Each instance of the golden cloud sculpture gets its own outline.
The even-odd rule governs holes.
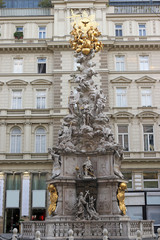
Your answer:
[[[98,29],[98,24],[95,20],[95,16],[93,15],[88,15],[86,11],[83,12],[82,15],[76,15],[72,10],[72,15],[68,18],[72,18],[73,20],[72,24],[73,28],[73,29],[70,33],[73,37],[73,39],[70,39],[70,43],[73,50],[74,50],[78,53],[81,52],[85,55],[88,55],[91,51],[93,49],[97,52],[101,50],[103,47],[102,42],[97,40],[99,39],[98,38],[101,34]]]

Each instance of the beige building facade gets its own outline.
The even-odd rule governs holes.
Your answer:
[[[155,13],[160,5],[154,6],[152,12],[145,6],[117,6],[102,0],[75,1],[52,1],[53,8],[49,9],[33,8],[24,9],[20,8],[0,9],[1,14],[0,21],[0,132],[0,232],[9,232],[13,227],[18,227],[20,219],[27,220],[44,220],[48,214],[47,210],[49,197],[47,189],[46,180],[50,178],[52,173],[52,159],[48,151],[57,141],[58,132],[63,118],[67,113],[69,92],[77,85],[73,82],[77,66],[74,58],[74,54],[69,45],[71,26],[71,8],[76,14],[85,10],[90,14],[95,14],[96,20],[99,24],[99,28],[102,33],[101,39],[105,48],[95,56],[96,68],[98,76],[95,80],[98,88],[102,88],[107,98],[106,111],[109,115],[116,141],[120,142],[124,147],[124,159],[122,163],[122,170],[129,181],[126,201],[129,216],[135,219],[155,219],[157,227],[160,223],[160,207],[159,203],[160,195],[159,191],[160,185],[160,150],[159,146],[160,138],[159,126],[160,100],[159,92],[160,88],[160,46],[159,42],[160,34],[160,28],[159,15]],[[23,38],[18,39],[14,37],[14,32],[23,32]]]

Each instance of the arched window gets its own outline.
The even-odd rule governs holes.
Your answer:
[[[20,153],[21,151],[21,130],[18,128],[16,127],[12,129],[11,132],[10,149],[11,153]]]
[[[42,153],[46,152],[46,133],[45,129],[41,127],[42,128],[38,128],[36,131],[36,140],[35,138],[36,144],[35,144],[36,146],[36,153]]]

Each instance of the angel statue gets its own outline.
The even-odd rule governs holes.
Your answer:
[[[48,209],[49,215],[53,215],[56,209],[58,197],[58,194],[56,189],[54,185],[53,184],[49,184],[48,189],[50,193],[50,205]]]

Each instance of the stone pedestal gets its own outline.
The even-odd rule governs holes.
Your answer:
[[[49,181],[48,183],[52,183],[56,186],[58,194],[58,199],[56,211],[56,217],[63,216],[67,216],[65,217],[71,216],[74,220],[76,209],[76,200],[80,192],[84,193],[89,190],[91,196],[93,196],[96,201],[95,207],[99,215],[117,215],[121,213],[119,209],[116,195],[118,187],[118,184],[123,180],[114,175],[114,171],[113,152],[109,152],[105,155],[89,155],[94,171],[94,177],[89,176],[85,177],[82,173],[81,178],[77,176],[76,168],[79,168],[80,172],[83,173],[83,165],[86,160],[87,156],[85,155],[61,155],[61,171],[60,175],[56,178]]]

